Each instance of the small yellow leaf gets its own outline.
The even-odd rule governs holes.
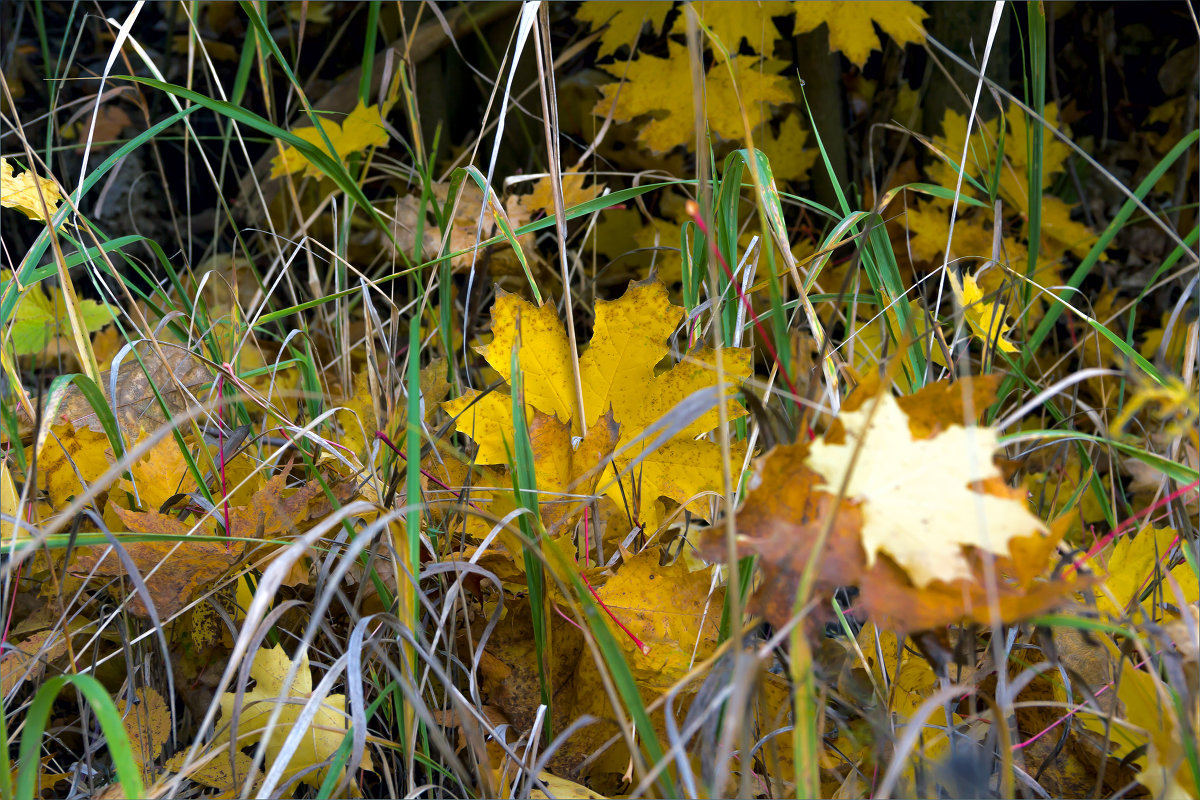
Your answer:
[[[16,517],[18,508],[19,496],[8,467],[7,459],[2,459],[0,463],[0,513],[3,517],[11,519]],[[0,540],[9,541],[13,538],[14,523],[6,520],[0,520]],[[26,538],[29,534],[22,528],[18,538]]]
[[[118,708],[126,734],[129,738],[135,761],[141,769],[144,779],[152,779],[156,770],[155,761],[161,753],[171,734],[171,716],[163,697],[154,688],[140,687],[136,692],[136,702],[121,701]]]
[[[951,283],[955,294],[963,309],[964,316],[973,333],[984,343],[985,348],[997,347],[1002,351],[1008,353],[1017,353],[1019,348],[1006,338],[1010,326],[1005,320],[1005,312],[996,303],[985,301],[983,293],[973,276],[964,274],[961,292],[953,279]]]
[[[42,198],[51,215],[55,212],[63,198],[53,180],[38,177],[31,169],[14,176],[13,166],[6,159],[0,158],[0,207],[13,208],[25,214],[28,218],[49,221],[43,209]]]
[[[304,700],[312,693],[313,685],[307,654],[301,654],[299,669],[285,697],[282,685],[293,663],[282,645],[278,645],[270,649],[259,650],[255,655],[251,668],[251,676],[256,682],[254,689],[244,693],[237,723],[237,749],[256,743],[266,734],[266,727],[277,706],[279,711],[278,723],[266,747],[266,766],[270,766],[279,755],[289,732],[296,724],[304,708],[304,702],[283,702],[289,700]],[[297,772],[331,759],[345,737],[348,726],[344,695],[328,695],[322,703],[299,746],[292,755],[284,775],[285,784]],[[222,711],[219,732],[214,740],[214,745],[230,741],[233,710],[238,694],[228,691],[219,698]],[[300,779],[314,788],[320,788],[328,767],[304,774]],[[370,757],[364,750],[363,760],[357,767],[372,770]]]
[[[533,800],[547,800],[551,797],[558,798],[573,798],[579,800],[605,800],[603,796],[575,782],[554,775],[544,771],[538,774],[538,780],[544,783],[550,795],[538,788],[533,788],[528,796]]]
[[[292,133],[307,142],[323,150],[336,161],[343,161],[351,155],[370,147],[380,147],[387,144],[389,136],[383,121],[383,109],[379,106],[367,106],[361,101],[341,124],[322,118],[319,123],[334,151],[330,152],[322,133],[312,126],[296,129]],[[294,146],[288,146],[272,160],[271,178],[275,178],[303,170],[303,177],[320,177],[323,173],[320,167],[308,161]]]

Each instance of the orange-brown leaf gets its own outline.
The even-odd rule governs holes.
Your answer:
[[[114,512],[132,532],[162,534],[177,537],[179,541],[168,540],[128,543],[123,546],[143,580],[160,619],[168,618],[176,614],[198,595],[203,587],[220,576],[241,559],[244,549],[242,542],[189,541],[190,526],[175,518],[152,511],[140,512],[114,507]],[[97,575],[118,577],[126,574],[124,565],[116,552],[105,553],[105,547],[91,547],[77,555],[70,569],[77,574],[93,571]],[[130,611],[140,617],[149,617],[149,611],[140,593],[130,593],[128,604]]]

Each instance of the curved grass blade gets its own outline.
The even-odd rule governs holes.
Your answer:
[[[68,685],[74,686],[87,701],[99,722],[125,796],[131,798],[145,797],[145,793],[139,768],[134,758],[132,746],[122,724],[117,708],[100,682],[89,674],[58,675],[46,682],[36,694],[26,713],[19,749],[17,782],[15,796],[16,800],[34,800],[39,796],[36,790],[41,764],[40,754],[43,736],[55,701],[60,691]]]

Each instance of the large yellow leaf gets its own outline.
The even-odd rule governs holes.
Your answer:
[[[1096,591],[1097,610],[1118,620],[1124,617],[1129,607],[1153,581],[1159,564],[1165,562],[1168,552],[1179,535],[1174,529],[1148,527],[1132,537],[1124,536],[1118,539],[1111,549],[1103,566],[1097,565],[1101,574],[1106,574],[1104,586],[1107,591]],[[1173,581],[1179,585],[1182,596],[1176,597],[1169,580],[1163,582],[1163,601],[1177,607],[1196,602],[1200,597],[1196,574],[1186,562],[1169,571]]]
[[[594,336],[579,362],[589,428],[610,408],[619,430],[619,447],[631,442],[693,392],[715,385],[715,354],[709,349],[698,350],[657,376],[654,368],[668,354],[667,339],[683,318],[683,310],[671,304],[663,286],[656,282],[633,283],[619,300],[598,303]],[[635,499],[628,511],[651,530],[663,521],[657,501],[661,496],[685,504],[705,492],[723,493],[722,462],[719,444],[693,438],[717,426],[719,411],[713,407],[652,451],[647,441],[617,453],[614,467],[625,473],[619,486],[610,470],[601,481],[601,489],[620,505]],[[522,344],[518,357],[524,374],[527,421],[535,419],[534,410],[557,418],[561,424],[573,419],[572,432],[578,435],[569,342],[552,306],[537,307],[513,294],[501,294],[493,310],[494,341],[479,351],[506,380],[511,378],[510,359],[519,318]],[[507,464],[513,435],[511,400],[506,395],[471,392],[442,406],[456,418],[456,430],[472,438],[478,444],[477,463]],[[750,349],[724,349],[726,396],[732,395],[752,371]],[[726,401],[729,420],[746,415],[743,408]],[[576,478],[590,469],[576,457],[571,467]],[[691,510],[704,515],[707,503],[697,500]],[[745,447],[733,445],[734,463],[742,457]]]
[[[157,511],[172,495],[195,491],[197,487],[189,472],[184,455],[176,441],[169,437],[163,439],[139,460],[130,465],[130,471],[135,483],[122,479],[119,487],[133,495],[135,485],[142,508]]]
[[[641,127],[637,138],[640,143],[654,152],[664,153],[679,145],[692,149],[695,145],[695,122],[688,50],[685,46],[669,41],[669,56],[663,60],[643,53],[637,59],[615,71],[626,79],[601,86],[603,96],[592,112],[605,117],[611,110],[614,120],[625,122],[644,116],[654,117]],[[737,78],[737,87],[727,65],[722,62],[710,68],[705,77],[706,119],[711,130],[723,139],[738,140],[745,136],[744,110],[752,129],[769,117],[767,105],[789,103],[795,99],[787,79],[773,74],[773,65],[756,56],[733,56],[730,63]]]
[[[800,33],[814,30],[824,23],[828,26],[830,51],[840,51],[852,62],[861,66],[867,61],[871,51],[880,48],[880,41],[874,29],[873,23],[900,44],[924,42],[925,34],[922,24],[928,14],[913,2],[863,2],[851,0],[805,0],[793,3],[796,11],[795,30]]]
[[[984,483],[1003,479],[992,458],[998,447],[996,432],[991,428],[953,426],[929,439],[913,439],[906,416],[890,393],[883,393],[868,425],[871,406],[840,416],[846,430],[845,443],[812,442],[808,463],[832,487],[840,487],[847,478],[845,497],[861,504],[863,518],[862,542],[869,566],[881,552],[887,554],[905,571],[915,586],[921,587],[934,580],[951,581],[971,578],[972,572],[963,552],[964,545],[1007,556],[1009,539],[1045,530],[1041,521],[1029,512],[1021,495],[1004,497],[974,488]]]
[[[525,403],[564,422],[575,416],[576,406],[570,347],[565,330],[552,303],[534,306],[516,295],[500,291],[492,311],[493,341],[479,350],[491,366],[509,383],[512,377],[511,355],[516,347],[519,323],[521,344],[518,358],[524,381]]]
[[[710,28],[726,49],[733,53],[737,53],[741,40],[745,39],[753,50],[760,53],[771,53],[775,39],[780,37],[772,18],[790,16],[792,12],[791,4],[783,0],[762,0],[752,3],[747,2],[739,3],[719,2],[711,1],[694,4],[702,22]]]
[[[110,464],[107,454],[112,450],[106,435],[86,428],[74,428],[68,424],[52,425],[51,435],[47,437],[38,454],[38,483],[47,493],[52,506],[65,507],[73,497],[80,496],[91,483],[108,471]]]
[[[720,589],[710,595],[712,568],[690,573],[681,559],[668,567],[659,566],[659,550],[651,547],[626,562],[597,592],[599,598],[618,620],[647,647],[643,650],[609,619],[613,635],[625,652],[626,660],[640,686],[650,689],[666,690],[687,672],[693,663],[702,660],[715,650],[724,592]]]
[[[587,349],[580,358],[580,371],[584,386],[584,399],[588,424],[592,423],[611,406],[618,421],[622,422],[637,415],[646,398],[647,387],[652,380],[655,366],[668,354],[667,339],[683,319],[683,310],[669,303],[665,287],[660,282],[632,284],[620,300],[613,301],[597,300],[593,336]]]
[[[778,180],[803,181],[816,161],[819,151],[814,147],[807,147],[809,133],[802,127],[799,113],[790,113],[780,122],[778,136],[765,125],[755,137],[755,146],[767,155],[773,175]]]
[[[1117,691],[1121,709],[1109,718],[1093,713],[1086,703],[1076,717],[1083,727],[1103,738],[1114,758],[1127,758],[1140,768],[1137,779],[1156,798],[1195,798],[1200,797],[1185,751],[1186,723],[1178,717],[1176,703],[1171,700],[1176,691],[1164,684],[1158,675],[1126,664],[1121,671]],[[1119,657],[1117,646],[1107,637],[1100,640],[1115,659]]]
[[[495,392],[484,393],[477,390],[470,390],[460,397],[442,404],[445,411],[455,419],[456,430],[472,439],[478,447],[475,457],[476,464],[501,465],[511,462],[514,431],[512,420],[512,401],[508,395]],[[533,416],[527,413],[527,421]]]
[[[599,58],[613,53],[623,46],[634,47],[638,35],[645,24],[649,22],[651,34],[662,25],[664,17],[672,8],[672,3],[659,1],[639,2],[600,0],[592,0],[575,6],[574,14],[577,19],[589,22],[593,31],[605,27],[600,37]]]
[[[283,682],[291,667],[291,661],[282,644],[273,648],[257,651],[251,667],[251,676],[256,682],[255,688],[244,693],[240,714],[237,720],[237,750],[259,742],[266,732],[266,727],[277,704],[280,712],[278,723],[266,747],[266,765],[271,765],[279,755],[288,734],[298,720],[304,708],[304,702],[312,692],[313,685],[307,654],[301,654],[299,669],[287,695],[283,695]],[[345,714],[345,696],[339,694],[326,697],[287,766],[284,776],[285,783],[296,773],[329,759],[341,745],[348,727],[348,719]],[[214,745],[230,741],[233,710],[238,694],[228,691],[220,697],[222,715]],[[311,786],[320,788],[328,768],[305,773],[300,779]],[[364,752],[363,761],[356,767],[372,769],[369,755]]]

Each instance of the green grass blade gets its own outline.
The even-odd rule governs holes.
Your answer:
[[[125,796],[131,798],[145,797],[140,768],[134,758],[132,746],[122,724],[119,712],[105,689],[94,677],[84,674],[58,675],[49,680],[39,689],[26,713],[19,748],[18,764],[19,768],[15,796],[16,800],[35,800],[38,796],[37,785],[41,770],[40,755],[43,737],[55,700],[62,689],[69,685],[74,686],[87,701],[99,723]]]

